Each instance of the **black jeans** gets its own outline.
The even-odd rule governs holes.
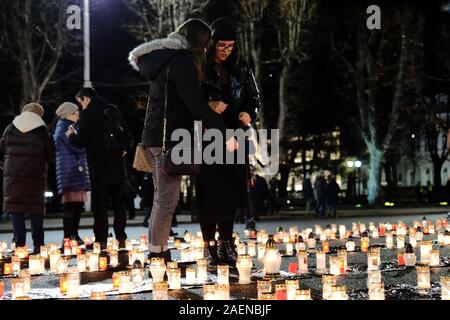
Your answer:
[[[25,213],[11,213],[11,217],[12,221],[14,237],[13,241],[15,242],[16,247],[21,247],[25,246],[26,242]],[[31,229],[32,233],[33,245],[35,250],[39,250],[41,245],[44,245],[44,235],[43,222],[44,218],[43,214],[31,214]]]
[[[112,202],[112,208],[114,212],[114,220],[113,227],[117,241],[126,240],[127,236],[125,230],[127,220],[124,202],[124,185],[114,185],[110,186],[92,186],[92,209],[94,216],[94,234],[97,242],[107,242],[109,225],[107,211],[110,198]]]
[[[234,224],[232,220],[228,222],[217,223],[200,223],[201,230],[202,232],[203,240],[207,242],[215,240],[216,225],[219,233],[219,240],[233,241],[232,240],[233,228]]]

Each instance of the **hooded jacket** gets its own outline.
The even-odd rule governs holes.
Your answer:
[[[73,124],[73,122],[67,119],[59,119],[57,123],[54,138],[56,149],[56,175],[58,191],[58,194],[61,195],[67,192],[86,191],[90,189],[89,172],[86,157],[86,150],[73,147],[69,142],[66,133],[69,126]]]
[[[167,69],[170,65],[168,79],[167,94],[168,98],[167,115],[166,147],[170,147],[178,143],[171,139],[172,132],[180,127],[191,131],[195,120],[201,120],[204,127],[218,129],[224,133],[225,125],[218,115],[213,112],[207,105],[194,63],[187,49],[186,39],[178,33],[173,33],[168,38],[155,40],[143,44],[134,49],[129,56],[129,60],[134,69],[138,70],[145,78],[151,82],[149,106],[144,125],[142,136],[142,144],[147,147],[162,147],[165,97],[165,85]]]
[[[47,174],[48,162],[53,157],[54,147],[53,140],[49,134],[44,122],[37,114],[30,112],[24,112],[15,118],[12,123],[6,129],[0,141],[0,157],[4,162],[3,166],[4,170],[3,175],[3,211],[10,213],[18,213],[41,214],[45,214],[45,194],[47,182]]]

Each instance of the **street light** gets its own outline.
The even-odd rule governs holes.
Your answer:
[[[92,83],[90,80],[90,22],[89,17],[90,19],[89,6],[89,0],[84,0],[84,10],[83,15],[84,19],[83,20],[84,25],[83,29],[84,39],[83,37],[84,53],[84,85],[82,86],[92,88]]]
[[[354,166],[355,162],[351,160],[350,160],[348,161],[347,162],[347,167],[352,168]]]
[[[358,170],[357,174],[355,178],[356,190],[356,195],[357,199],[359,199],[360,191],[360,178],[359,180],[360,172],[360,168],[362,164],[363,163],[359,160],[348,160],[346,163],[347,167],[350,168],[357,168]]]
[[[362,161],[356,160],[354,163],[354,164],[356,168],[360,168],[362,163],[360,162]]]

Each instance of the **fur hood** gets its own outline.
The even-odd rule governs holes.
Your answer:
[[[13,124],[20,132],[25,133],[29,132],[41,126],[45,126],[45,123],[40,116],[35,113],[31,112],[22,112],[21,114],[16,117],[13,121]]]
[[[142,44],[137,47],[130,52],[128,59],[132,67],[137,71],[139,70],[138,62],[139,58],[147,54],[158,50],[167,49],[178,50],[183,49],[187,49],[187,41],[185,37],[179,33],[174,32],[166,38],[160,39],[156,39]]]

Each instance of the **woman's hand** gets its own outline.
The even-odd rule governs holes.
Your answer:
[[[208,104],[212,110],[213,111],[216,113],[220,114],[224,112],[226,109],[228,105],[221,101],[209,101]]]
[[[75,133],[75,129],[74,129],[73,125],[71,125],[67,128],[69,129],[66,131],[66,136],[69,137]]]
[[[229,152],[232,152],[238,149],[239,148],[239,144],[237,140],[234,137],[230,137],[226,142],[226,147]]]
[[[249,125],[251,123],[251,119],[250,115],[246,112],[243,112],[239,113],[239,119],[243,124],[245,126]]]

